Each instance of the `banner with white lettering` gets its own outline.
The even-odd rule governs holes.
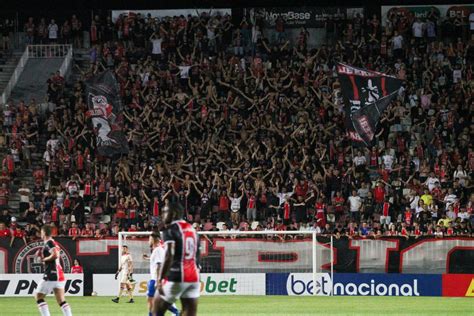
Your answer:
[[[32,296],[37,288],[43,277],[43,274],[0,274],[0,297],[5,296],[13,296],[17,297],[22,296]],[[83,296],[84,290],[84,283],[83,274],[65,274],[66,281],[65,284],[65,288],[66,296]]]
[[[332,279],[329,273],[321,273],[314,276],[310,273],[268,273],[266,276],[266,295],[275,295],[306,296],[314,295],[319,296],[328,296],[332,294],[339,296],[442,296],[442,279],[441,275],[423,274],[370,274],[339,273],[334,275]]]
[[[233,10],[233,17],[237,19],[245,18],[248,21],[262,21],[264,27],[273,28],[279,23],[284,28],[298,28],[302,27],[309,28],[324,28],[325,24],[328,20],[335,21],[341,21],[354,18],[356,15],[363,19],[364,13],[364,8],[332,7],[304,7],[277,7],[255,8],[237,9]]]
[[[463,274],[474,274],[474,237],[448,237],[441,239],[426,237],[415,238],[386,237],[375,240],[354,238],[350,239],[344,237],[339,239],[334,239],[333,252],[334,272],[339,273],[391,273],[442,274],[446,273]],[[306,239],[289,241],[265,240],[254,238],[237,239],[223,238],[207,238],[201,238],[201,257],[202,273],[301,273],[313,271],[312,262],[312,239]],[[115,238],[73,240],[65,237],[59,237],[55,239],[60,247],[60,260],[66,273],[70,272],[72,260],[76,258],[80,260],[84,270],[85,294],[91,294],[92,274],[113,274],[117,271],[118,255],[118,244]],[[17,275],[43,272],[43,265],[35,259],[35,254],[43,246],[40,241],[31,242],[26,245],[17,239],[10,248],[9,239],[0,238],[0,273],[16,273]],[[331,254],[330,241],[328,237],[318,236],[316,246],[317,272],[330,272]],[[129,247],[147,249],[147,239],[135,239]],[[143,247],[136,244],[143,243]]]
[[[348,135],[355,146],[370,146],[374,139],[379,122],[383,113],[389,106],[391,102],[397,95],[403,81],[392,76],[378,72],[354,67],[340,63],[337,66],[338,77],[341,83],[341,90],[343,95],[345,118],[345,123]]]

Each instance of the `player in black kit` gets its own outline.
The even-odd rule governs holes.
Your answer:
[[[41,316],[50,316],[48,305],[44,299],[46,295],[54,291],[54,294],[64,316],[72,316],[71,308],[65,300],[64,290],[65,282],[65,278],[63,270],[61,266],[59,254],[60,250],[59,245],[51,238],[51,227],[48,225],[44,225],[41,230],[41,236],[44,242],[43,250],[37,254],[41,257],[44,264],[44,272],[43,279],[38,286],[35,295],[39,311]]]

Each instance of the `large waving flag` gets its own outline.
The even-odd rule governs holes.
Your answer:
[[[362,69],[339,63],[337,67],[338,76],[341,83],[341,87],[344,103],[344,108],[346,116],[345,123],[348,134],[355,146],[370,146],[374,138],[379,121],[382,113],[387,109],[391,102],[397,95],[403,81],[395,77],[378,72]]]
[[[86,83],[86,93],[88,109],[87,117],[91,119],[96,137],[96,144],[98,154],[106,157],[117,158],[121,155],[129,153],[127,140],[123,131],[123,124],[122,105],[118,89],[117,82],[114,75],[111,71],[106,71],[90,79]]]

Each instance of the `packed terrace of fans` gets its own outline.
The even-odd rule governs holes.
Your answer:
[[[91,36],[90,69],[82,69],[81,80],[68,87],[59,75],[52,76],[48,83],[48,98],[56,107],[44,120],[38,114],[38,104],[31,100],[11,104],[3,110],[3,140],[10,149],[2,165],[2,185],[0,199],[4,235],[24,221],[26,229],[18,228],[17,236],[35,239],[42,223],[55,223],[57,235],[76,237],[114,236],[119,231],[149,230],[160,223],[162,211],[171,200],[179,200],[185,208],[186,219],[202,230],[314,230],[318,233],[375,238],[382,236],[472,236],[473,219],[472,171],[474,166],[472,110],[474,105],[472,80],[474,48],[469,27],[431,14],[426,20],[408,20],[396,15],[390,16],[384,28],[377,17],[363,18],[357,16],[350,20],[337,22],[336,32],[327,37],[327,45],[308,47],[309,32],[302,28],[297,38],[288,38],[283,19],[270,31],[262,32],[262,20],[233,23],[230,17],[203,14],[199,17],[173,17],[158,19],[140,16],[119,18],[116,22],[96,17],[89,27],[73,19],[58,28],[59,41],[82,45],[71,32],[71,25],[89,29]],[[345,133],[341,93],[334,66],[337,61],[390,74],[406,80],[400,95],[383,116],[373,148],[353,148]],[[124,105],[125,129],[130,154],[115,161],[95,155],[95,139],[84,100],[84,80],[106,69],[116,72]],[[10,185],[19,169],[30,166],[33,152],[42,153],[43,166],[33,171],[35,188],[21,187],[20,217],[13,220],[7,205]],[[31,19],[24,27],[31,41],[38,43],[40,20]],[[40,142],[41,135],[48,135],[46,149]]]

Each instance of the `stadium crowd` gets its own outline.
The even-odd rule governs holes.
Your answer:
[[[69,87],[59,74],[53,74],[48,82],[48,98],[55,108],[42,118],[35,100],[8,104],[3,110],[1,146],[8,146],[9,151],[2,163],[2,186],[0,190],[0,237],[35,238],[42,223],[54,223],[57,235],[76,238],[114,236],[121,230],[140,231],[159,224],[161,212],[171,200],[179,200],[186,209],[186,219],[202,230],[315,230],[319,233],[346,236],[472,236],[474,226],[472,183],[474,160],[472,137],[474,39],[472,26],[431,14],[424,20],[407,18],[394,14],[388,17],[383,28],[379,17],[364,18],[358,15],[346,21],[338,21],[338,30],[327,38],[327,45],[311,48],[308,43],[311,33],[302,28],[297,38],[290,38],[285,31],[285,22],[280,19],[273,30],[264,29],[263,20],[244,20],[233,24],[231,17],[204,13],[199,16],[156,18],[148,16],[122,16],[116,21],[95,16],[90,26],[90,69],[82,70],[81,79]],[[390,74],[405,80],[402,91],[380,122],[375,145],[370,148],[353,148],[345,133],[341,87],[334,69],[337,61]],[[131,153],[116,160],[96,155],[94,134],[86,113],[84,80],[106,69],[115,71],[124,105],[125,131]],[[8,206],[9,188],[19,168],[31,168],[32,152],[40,152],[43,158],[42,166],[34,170],[35,187],[20,186],[20,219],[12,218]],[[32,42],[38,35],[33,18],[30,22]],[[42,148],[41,135],[47,135],[46,148]],[[19,227],[18,221],[26,222],[25,230]],[[58,38],[65,36],[63,26]],[[72,19],[67,25],[78,25]]]

